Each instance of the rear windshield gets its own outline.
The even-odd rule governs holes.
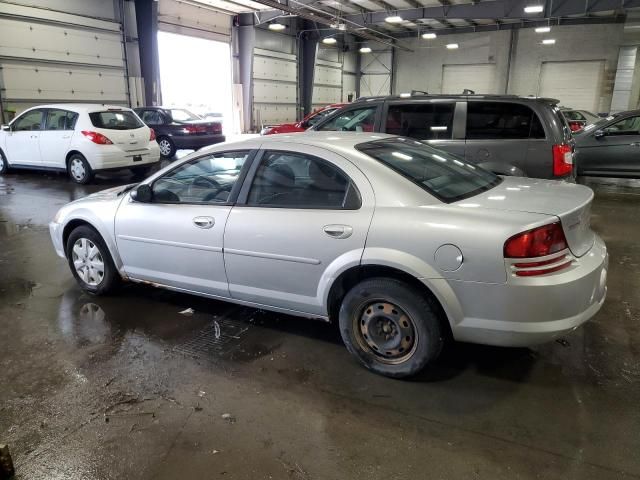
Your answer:
[[[202,118],[195,114],[185,109],[170,109],[169,111],[173,120],[180,122],[188,121],[201,120]]]
[[[88,114],[92,123],[96,128],[116,130],[128,130],[140,128],[144,126],[140,119],[131,111],[124,110],[120,111],[113,111],[93,112]]]
[[[357,145],[356,149],[374,158],[408,179],[439,199],[444,202],[449,203],[467,198],[490,189],[497,185],[502,181],[500,177],[475,165],[472,165],[453,155],[436,149],[418,141],[401,137],[388,139],[378,140]]]

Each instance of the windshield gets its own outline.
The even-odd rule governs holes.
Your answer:
[[[374,158],[405,177],[442,201],[449,203],[467,198],[492,188],[501,182],[501,178],[496,175],[477,166],[467,163],[457,157],[424,144],[415,140],[399,137],[390,139],[378,140],[357,145],[356,149]]]
[[[132,111],[124,110],[109,110],[111,111],[95,112],[89,113],[90,120],[95,127],[103,129],[120,130],[129,130],[144,127],[144,125],[141,121]]]
[[[170,113],[173,120],[179,122],[188,121],[201,120],[201,117],[185,109],[169,109]]]
[[[587,125],[583,128],[583,132],[587,132],[592,130],[601,128],[602,127],[609,122],[614,119],[618,115],[611,115],[605,118],[602,118],[595,122]]]

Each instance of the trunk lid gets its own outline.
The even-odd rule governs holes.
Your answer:
[[[186,133],[194,135],[201,135],[222,134],[222,125],[220,122],[207,120],[194,120],[192,121],[176,121],[174,122],[185,127]]]
[[[496,210],[513,211],[553,215],[560,219],[570,249],[576,257],[580,257],[590,250],[594,242],[595,235],[590,226],[590,218],[591,206],[594,195],[592,189],[581,185],[557,181],[516,177],[504,177],[503,182],[490,190],[453,204],[472,204],[476,207]]]
[[[117,129],[110,129],[100,128],[96,130],[110,139],[113,143],[115,145],[127,152],[144,149],[148,147],[150,135],[150,131],[148,127],[145,126],[140,128],[123,130]]]

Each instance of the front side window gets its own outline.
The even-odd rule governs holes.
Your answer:
[[[321,159],[303,154],[290,152],[273,152],[265,152],[252,184],[247,203],[253,206],[297,208],[352,209],[358,209],[360,205],[359,195],[355,187],[347,176],[335,166]]]
[[[334,113],[337,109],[335,108],[331,108],[321,111],[317,112],[316,114],[309,118],[306,122],[307,126],[309,127],[313,126],[318,123],[325,118]]]
[[[604,129],[605,133],[610,136],[621,135],[640,135],[640,116],[632,116],[634,117],[629,117],[614,123],[608,126]]]
[[[41,130],[41,126],[43,117],[43,110],[34,110],[25,114],[16,120],[12,125],[12,131],[36,131]]]
[[[386,123],[386,133],[416,138],[421,140],[452,139],[452,129],[455,107],[455,103],[444,103],[434,102],[432,103],[416,103],[401,105],[393,105],[389,106]]]
[[[170,109],[169,111],[173,120],[179,122],[189,121],[202,120],[199,116],[185,109]]]
[[[128,130],[140,128],[144,126],[140,119],[132,111],[124,110],[108,110],[110,111],[93,112],[88,114],[94,127],[103,129],[120,130]]]
[[[544,137],[544,133],[539,119],[530,107],[522,104],[503,102],[470,101],[467,105],[466,139],[523,139]]]
[[[374,106],[357,109],[353,109],[343,112],[319,127],[318,130],[323,131],[342,131],[365,132],[373,132],[375,119],[375,115],[377,107]]]
[[[448,203],[464,199],[490,189],[501,182],[500,177],[477,166],[468,163],[448,153],[438,150],[418,141],[405,138],[393,138],[391,139],[378,140],[357,145],[356,149],[374,158],[444,202]]]
[[[241,170],[250,152],[246,151],[218,153],[199,158],[184,164],[169,172],[154,182],[152,187],[153,193],[153,202],[158,203],[218,204],[227,202],[232,190],[238,179]]]

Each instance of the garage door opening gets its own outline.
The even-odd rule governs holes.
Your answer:
[[[205,115],[211,119],[218,114],[222,116],[223,130],[227,135],[237,133],[232,108],[232,80],[230,47],[228,43],[159,31],[158,41],[162,103],[166,106],[184,107],[200,115]]]

